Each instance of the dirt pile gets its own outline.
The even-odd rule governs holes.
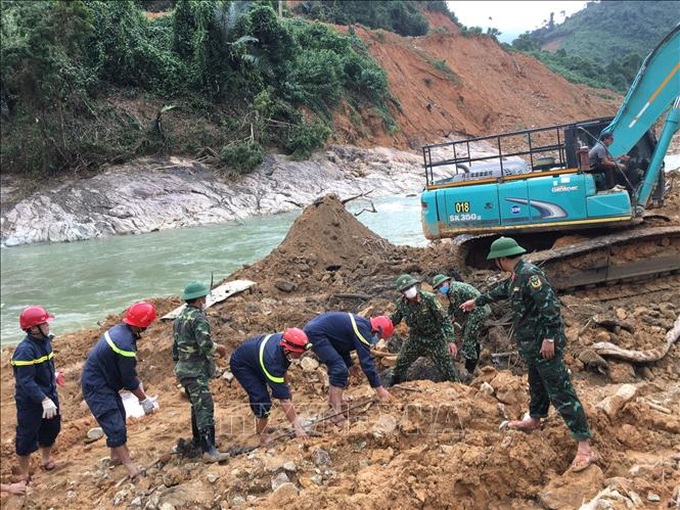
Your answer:
[[[342,432],[321,425],[306,444],[281,439],[268,449],[257,448],[246,394],[237,383],[221,376],[213,382],[220,446],[235,453],[227,466],[207,465],[171,453],[179,437],[190,437],[189,405],[178,388],[171,360],[171,324],[158,322],[149,329],[139,345],[139,371],[149,394],[159,394],[161,410],[155,415],[129,421],[129,445],[137,461],[147,467],[147,475],[135,484],[124,481],[124,470],[101,461],[109,454],[103,440],[85,444],[87,430],[97,425],[82,401],[78,379],[87,350],[119,317],[108,317],[99,328],[59,338],[54,343],[57,366],[67,373],[67,387],[60,392],[64,425],[55,448],[56,457],[67,464],[53,473],[42,472],[33,456],[34,477],[26,499],[2,497],[3,508],[275,508],[426,508],[489,509],[576,508],[608,486],[610,508],[669,508],[680,480],[680,348],[676,342],[659,362],[640,364],[592,357],[592,343],[607,341],[638,351],[659,345],[680,312],[680,277],[675,275],[642,284],[613,286],[561,296],[569,343],[566,359],[588,414],[602,462],[579,474],[567,472],[575,445],[560,417],[552,413],[544,431],[527,436],[497,430],[501,420],[522,416],[528,401],[526,378],[517,355],[491,356],[513,350],[504,305],[495,306],[491,331],[485,342],[480,371],[470,385],[413,381],[392,390],[393,401],[378,405],[363,375],[352,375],[348,394],[354,398],[350,422]],[[279,247],[263,260],[240,270],[230,279],[247,278],[258,282],[253,290],[234,297],[208,310],[215,338],[232,350],[250,335],[302,325],[316,314],[329,309],[386,313],[393,310],[395,276],[407,271],[427,282],[438,272],[451,270],[451,244],[441,243],[425,248],[395,247],[366,228],[333,196],[327,196],[305,209]],[[327,378],[324,368],[293,366],[288,374],[297,410],[310,421],[326,411]],[[2,353],[2,482],[12,480],[15,413],[9,349]],[[486,271],[465,274],[467,280],[483,289],[497,276]],[[181,304],[178,298],[155,300],[161,315]],[[275,406],[271,420],[281,431],[288,429],[279,407]],[[407,332],[402,325],[395,335],[402,339]],[[668,204],[679,203],[676,189]],[[224,371],[228,360],[217,360]]]

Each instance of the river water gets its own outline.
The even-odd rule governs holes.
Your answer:
[[[250,218],[239,224],[224,224],[162,231],[143,235],[120,236],[69,243],[37,244],[0,249],[0,343],[5,346],[20,341],[24,336],[18,325],[18,316],[25,306],[35,304],[43,306],[57,317],[51,324],[52,333],[58,335],[94,326],[109,315],[119,313],[134,301],[152,297],[166,297],[180,294],[187,282],[197,279],[209,282],[212,271],[215,282],[221,281],[245,264],[256,262],[270,253],[284,238],[289,228],[300,212]],[[427,242],[422,233],[420,222],[420,203],[418,197],[405,195],[373,199],[377,213],[362,212],[357,218],[373,231],[397,245],[425,246]],[[371,205],[367,201],[355,200],[347,204],[348,211],[355,213]]]

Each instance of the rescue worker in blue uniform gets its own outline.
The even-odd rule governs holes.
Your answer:
[[[296,437],[300,439],[308,438],[300,418],[297,415],[291,399],[291,392],[284,378],[292,359],[298,359],[312,348],[304,331],[298,328],[288,328],[282,333],[261,335],[249,338],[233,352],[230,361],[230,370],[248,394],[250,406],[256,418],[256,432],[260,435],[261,443],[266,445],[269,441],[271,430],[267,428],[268,419],[271,409],[271,397],[279,399],[286,417],[293,426]]]
[[[487,260],[494,260],[497,268],[512,275],[487,292],[460,304],[461,311],[467,312],[502,299],[508,299],[512,311],[514,332],[519,348],[519,352],[527,366],[530,395],[529,413],[523,419],[504,422],[502,427],[529,433],[541,429],[551,403],[563,418],[571,433],[578,443],[577,452],[570,469],[574,471],[581,471],[599,459],[589,442],[592,436],[585,412],[572,384],[569,372],[563,358],[567,340],[560,312],[559,300],[542,270],[533,264],[523,260],[521,255],[527,251],[512,238],[500,237],[491,244]]]
[[[371,386],[382,400],[390,398],[390,394],[383,386],[369,350],[382,338],[388,339],[395,329],[387,316],[378,316],[370,319],[351,313],[339,311],[330,311],[319,315],[308,322],[303,329],[312,345],[312,349],[321,362],[326,365],[329,379],[329,403],[336,415],[334,423],[339,426],[345,421],[342,416],[343,390],[348,385],[349,370],[353,365],[350,352],[356,351],[361,367]]]
[[[102,336],[88,354],[83,370],[81,384],[84,398],[90,410],[107,437],[106,443],[110,450],[110,458],[112,462],[121,463],[126,467],[129,477],[134,479],[143,472],[131,459],[127,445],[126,411],[119,391],[124,389],[133,393],[139,400],[145,414],[151,414],[154,410],[154,401],[145,394],[143,386],[137,375],[136,366],[137,342],[142,334],[156,319],[156,311],[153,303],[139,302],[130,306],[126,312],[122,323],[111,328]]]
[[[19,465],[18,478],[26,482],[30,479],[30,454],[40,449],[42,455],[41,468],[50,471],[58,466],[51,458],[51,450],[60,431],[61,424],[57,388],[57,382],[52,347],[53,336],[50,332],[48,322],[55,317],[40,306],[29,306],[22,311],[19,318],[20,328],[26,332],[26,336],[17,346],[13,354],[11,363],[15,380],[15,400],[17,412],[16,442],[15,447]]]

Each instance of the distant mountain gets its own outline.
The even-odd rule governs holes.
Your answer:
[[[586,8],[565,19],[564,23],[554,24],[551,19],[544,28],[522,34],[512,44],[513,48],[533,55],[554,71],[561,74],[573,82],[625,92],[637,73],[644,58],[657,44],[680,21],[680,1],[634,1],[605,0],[598,2],[589,2]]]
[[[680,1],[638,1],[605,0],[598,2],[589,2],[586,8],[565,19],[563,23],[553,26],[549,25],[528,34],[538,39],[543,50],[554,52],[561,49],[570,54],[589,58],[598,63],[605,65],[614,60],[626,58],[634,53],[644,58],[654,47],[680,20]]]

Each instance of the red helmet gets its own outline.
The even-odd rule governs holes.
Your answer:
[[[123,321],[129,325],[142,328],[146,328],[150,326],[156,318],[156,310],[153,304],[143,301],[132,304],[127,310]]]
[[[304,331],[298,328],[287,328],[283,333],[280,343],[284,348],[293,353],[301,354],[310,349],[312,344],[310,343],[306,334]]]
[[[389,317],[385,316],[377,316],[370,319],[371,328],[373,332],[377,332],[381,338],[386,339],[392,335],[394,331],[394,327],[392,322]]]
[[[27,330],[34,326],[47,322],[55,317],[46,311],[43,307],[37,306],[29,306],[22,311],[19,318],[19,322],[21,330]]]

